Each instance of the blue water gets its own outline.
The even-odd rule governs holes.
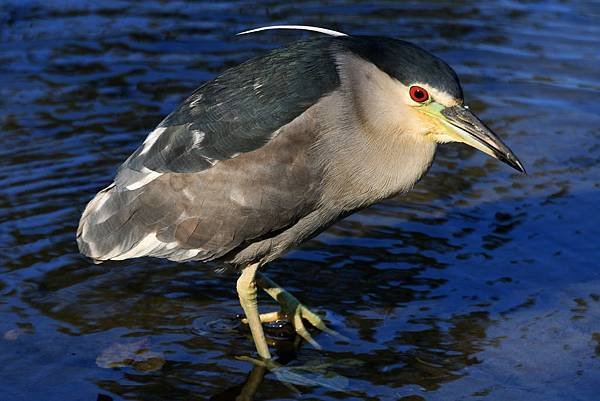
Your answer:
[[[0,11],[0,401],[135,400],[233,400],[241,393],[259,400],[586,400],[600,400],[600,69],[600,5],[592,1],[391,2],[262,2],[252,5],[239,2],[3,1]],[[78,255],[74,237],[78,218],[89,198],[110,182],[119,164],[136,148],[148,132],[193,89],[222,70],[306,34],[284,32],[238,37],[234,33],[253,27],[278,23],[320,25],[349,33],[387,35],[415,42],[448,61],[461,77],[468,105],[506,141],[524,163],[530,175],[522,176],[501,164],[459,144],[443,146],[429,175],[407,196],[393,199],[350,217],[270,266],[268,274],[329,320],[350,342],[315,333],[324,352],[303,344],[296,351],[292,341],[277,341],[276,354],[288,368],[304,369],[300,383],[284,373],[266,373],[235,357],[254,354],[254,344],[235,316],[240,313],[233,276],[216,274],[197,264],[175,264],[148,258],[94,266]],[[260,299],[264,310],[276,309],[267,297]],[[293,382],[300,394],[285,385]]]

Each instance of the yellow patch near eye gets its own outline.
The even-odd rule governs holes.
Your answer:
[[[414,108],[419,112],[419,117],[428,129],[427,137],[438,143],[443,143],[459,141],[460,139],[454,129],[445,122],[445,118],[440,112],[445,109],[445,106],[432,100],[428,103],[423,104],[421,107]]]

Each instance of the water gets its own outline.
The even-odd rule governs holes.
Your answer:
[[[361,3],[267,2],[252,6],[231,2],[15,1],[0,4],[0,400],[233,400],[241,391],[262,400],[597,400],[600,392],[600,317],[599,182],[600,130],[599,81],[600,6],[593,2],[552,1],[459,3],[454,1]],[[84,204],[113,178],[116,167],[135,149],[146,134],[195,87],[225,68],[304,35],[286,32],[238,38],[234,32],[274,23],[313,24],[357,34],[384,34],[415,42],[447,60],[459,72],[470,107],[508,142],[530,172],[526,177],[462,145],[443,146],[430,173],[409,196],[391,200],[350,217],[270,266],[268,273],[328,319],[350,342],[317,333],[324,352],[303,344],[296,354],[291,341],[279,341],[278,354],[288,367],[309,367],[294,379],[292,370],[267,373],[235,357],[254,354],[253,342],[234,317],[241,312],[235,295],[234,276],[220,276],[199,266],[144,259],[94,266],[78,255],[73,233]],[[264,311],[275,307],[266,297],[261,299]],[[299,395],[279,380],[295,383]]]

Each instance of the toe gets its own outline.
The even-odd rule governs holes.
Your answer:
[[[312,337],[308,331],[305,327],[302,321],[302,316],[299,312],[294,315],[294,326],[297,334],[299,335],[316,349],[321,350],[322,348]]]
[[[316,328],[320,330],[345,341],[349,341],[349,339],[336,331],[330,328],[323,322],[322,318],[307,308],[301,305],[302,311],[302,317],[308,321],[312,325]]]
[[[285,319],[285,314],[279,311],[273,311],[275,312],[271,312],[260,314],[259,316],[261,323],[269,323]],[[240,320],[245,324],[248,324],[248,321],[246,317],[244,317]]]

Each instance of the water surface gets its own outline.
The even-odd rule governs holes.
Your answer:
[[[128,400],[230,400],[257,385],[256,400],[597,400],[600,393],[600,273],[599,226],[600,86],[600,8],[596,2],[550,1],[434,2],[264,2],[251,6],[236,2],[14,1],[0,3],[0,399],[13,401]],[[447,60],[461,77],[469,106],[507,141],[529,170],[528,177],[461,145],[443,146],[429,175],[407,196],[391,200],[350,217],[270,266],[268,274],[329,320],[350,342],[317,333],[323,352],[302,344],[296,353],[291,341],[279,341],[277,355],[290,367],[312,366],[306,378],[330,385],[296,384],[298,395],[270,372],[260,384],[262,372],[236,356],[254,354],[254,344],[235,318],[239,312],[233,276],[217,274],[197,264],[176,264],[149,258],[94,266],[78,255],[74,237],[78,218],[89,198],[110,182],[119,164],[138,146],[147,133],[193,89],[222,70],[306,34],[284,32],[235,38],[236,31],[274,23],[319,25],[355,34],[382,34],[413,41]],[[276,308],[266,297],[261,299],[264,311]]]

